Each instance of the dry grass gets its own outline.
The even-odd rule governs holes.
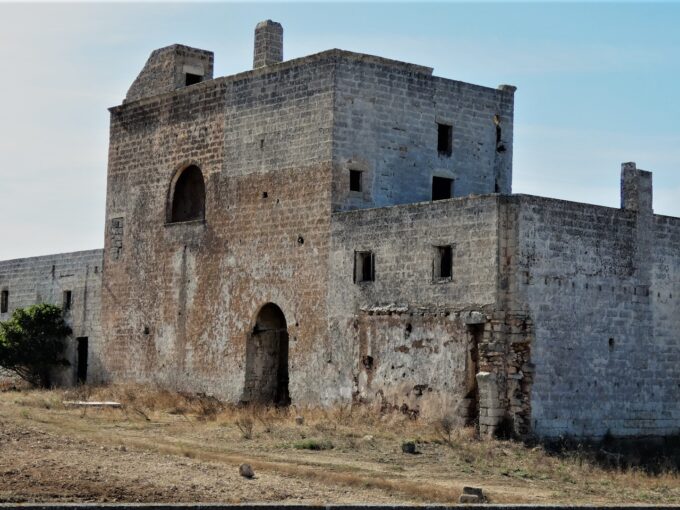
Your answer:
[[[396,500],[450,503],[456,502],[463,485],[481,485],[489,494],[492,503],[680,503],[680,476],[669,468],[652,475],[635,468],[607,469],[598,461],[596,450],[581,448],[566,450],[557,455],[541,446],[530,447],[513,441],[479,441],[471,428],[456,429],[447,418],[430,423],[413,419],[398,412],[381,413],[379,409],[369,406],[265,408],[226,405],[208,396],[181,394],[139,385],[115,385],[103,387],[81,387],[67,391],[37,391],[0,394],[0,403],[12,402],[18,420],[29,421],[71,436],[87,438],[98,443],[121,445],[141,450],[150,450],[197,460],[235,465],[247,461],[256,471],[271,472],[328,485],[375,489],[400,496]],[[120,400],[123,410],[110,409],[79,411],[64,409],[62,400]],[[400,446],[403,441],[416,441],[421,455],[402,455]],[[305,418],[302,425],[296,423],[297,415]]]

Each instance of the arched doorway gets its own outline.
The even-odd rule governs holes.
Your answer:
[[[290,404],[290,399],[288,389],[288,336],[286,320],[282,310],[276,305],[272,303],[266,303],[259,311],[253,330],[249,335],[246,347],[246,369],[243,401],[248,403],[271,404],[283,406]]]

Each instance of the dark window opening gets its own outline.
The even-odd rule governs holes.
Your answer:
[[[77,339],[77,382],[83,384],[87,382],[88,354],[88,337],[81,337]]]
[[[432,201],[447,199],[452,198],[453,179],[434,176],[432,180]]]
[[[452,153],[452,126],[438,123],[438,144],[437,142],[438,152],[440,155],[449,157]]]
[[[496,135],[496,151],[500,153],[507,151],[502,141],[502,129],[500,123],[500,118],[498,115],[494,115],[493,122],[494,120]]]
[[[358,192],[362,192],[362,172],[358,170],[350,170],[350,191]]]
[[[375,258],[373,253],[369,251],[363,252],[355,252],[355,262],[354,275],[355,283],[366,282],[371,282],[375,280]]]
[[[452,276],[453,252],[453,247],[450,245],[446,246],[435,246],[435,254],[433,266],[433,280],[451,280]]]
[[[362,364],[366,370],[371,370],[373,369],[374,361],[372,356],[367,355],[362,357]]]
[[[185,85],[188,86],[199,83],[201,82],[203,77],[200,75],[190,73],[186,73],[185,78]]]
[[[7,313],[8,311],[9,297],[9,291],[7,290],[3,290],[0,294],[0,313]]]
[[[170,222],[181,222],[195,220],[203,220],[205,216],[205,186],[201,170],[196,165],[192,165],[183,170],[176,182],[173,196]]]
[[[72,291],[68,290],[67,290],[63,292],[62,307],[63,311],[67,311],[71,310],[72,302]]]

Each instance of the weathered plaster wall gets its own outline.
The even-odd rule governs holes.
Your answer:
[[[106,360],[112,378],[158,382],[177,389],[208,392],[235,402],[242,397],[245,374],[245,347],[259,309],[267,302],[274,302],[284,311],[290,339],[289,360],[290,391],[293,402],[316,401],[325,389],[319,380],[319,369],[326,367],[316,352],[326,336],[326,287],[330,215],[330,151],[333,72],[315,56],[208,82],[112,109],[107,205],[103,323],[106,334]],[[189,163],[200,166],[206,185],[206,221],[165,224],[170,184],[176,172]]]
[[[327,358],[346,370],[338,385],[351,384],[355,398],[373,401],[429,416],[439,417],[445,414],[466,415],[466,397],[474,382],[475,371],[469,359],[473,336],[468,326],[471,311],[492,310],[495,304],[498,272],[497,247],[498,196],[485,196],[339,213],[333,214],[329,308],[330,345],[327,349]],[[453,273],[450,281],[433,281],[433,260],[436,246],[453,245]],[[354,283],[353,276],[355,251],[373,251],[375,259],[375,282]],[[485,324],[487,315],[477,314],[483,317],[474,322]]]
[[[511,297],[515,307],[527,310],[535,325],[535,338],[532,348],[532,361],[535,365],[535,378],[531,394],[532,424],[535,433],[542,436],[569,434],[580,436],[601,436],[608,431],[615,435],[653,435],[677,433],[680,427],[680,370],[677,365],[680,321],[677,298],[680,284],[677,269],[680,263],[679,220],[651,216],[651,187],[647,211],[616,209],[521,195],[508,198],[509,210],[515,209],[517,220],[518,249],[514,263],[509,265]]]
[[[88,381],[96,382],[102,379],[101,359],[100,302],[102,255],[102,250],[85,251],[12,260],[0,261],[0,291],[5,290],[9,292],[8,313],[0,313],[0,321],[9,319],[13,310],[42,302],[63,306],[63,292],[69,290],[73,293],[71,310],[65,313],[65,318],[73,331],[71,338],[67,339],[65,357],[72,365],[56,372],[53,383],[69,385],[75,383],[77,362],[76,337],[88,337],[89,348],[88,359]]]
[[[337,61],[333,140],[334,178],[333,210],[379,207],[424,201],[432,199],[432,176],[452,178],[454,196],[500,192],[511,193],[514,93],[514,87],[504,86],[494,89],[433,76],[430,68],[345,52],[337,52]],[[453,146],[451,156],[439,155],[437,148],[437,122],[453,126]],[[364,192],[349,191],[349,169],[363,171]],[[503,150],[497,152],[495,115],[499,115]]]

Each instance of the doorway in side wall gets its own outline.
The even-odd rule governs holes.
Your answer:
[[[77,377],[76,381],[80,384],[84,384],[87,382],[88,360],[88,337],[79,337],[76,339],[77,343]]]
[[[466,379],[465,377],[467,410],[466,415],[466,425],[478,428],[479,424],[479,412],[480,404],[479,391],[476,376],[479,371],[479,345],[483,340],[484,324],[473,324],[468,326],[468,344],[466,364]]]

